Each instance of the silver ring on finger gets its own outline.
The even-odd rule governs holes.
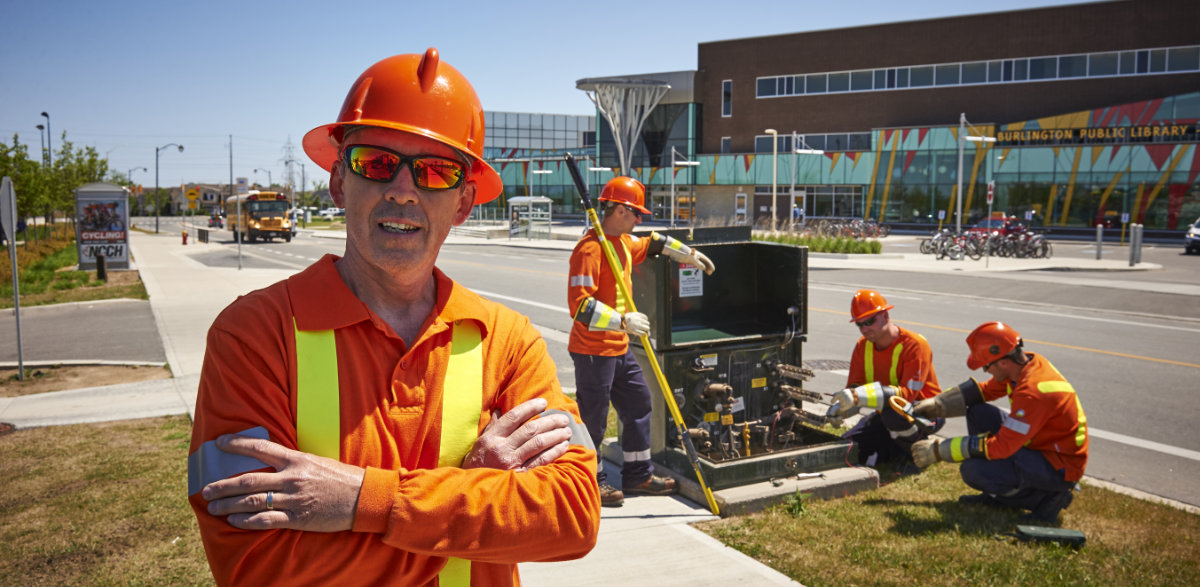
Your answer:
[[[266,506],[267,510],[274,510],[274,502],[273,491],[269,490],[266,495]]]

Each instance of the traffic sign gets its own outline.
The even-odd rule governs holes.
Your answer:
[[[994,199],[995,182],[994,180],[987,183],[987,202],[990,206],[993,203]]]
[[[188,200],[194,202],[198,198],[199,194],[198,190],[195,188],[187,189],[186,196]]]

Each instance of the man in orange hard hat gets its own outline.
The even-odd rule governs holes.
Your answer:
[[[546,345],[525,317],[468,291],[434,267],[438,253],[451,227],[465,221],[474,205],[493,200],[503,188],[498,174],[482,159],[485,123],[481,104],[469,82],[431,48],[423,55],[397,55],[372,65],[354,82],[336,122],[318,127],[304,136],[305,153],[330,173],[329,190],[335,204],[347,211],[345,255],[327,255],[292,278],[241,297],[222,312],[209,331],[189,458],[189,497],[217,584],[511,585],[518,581],[516,562],[580,558],[596,544],[600,499],[594,476],[595,453],[573,402],[562,393]]]
[[[1024,351],[1020,334],[1002,322],[986,322],[970,333],[966,340],[970,352],[966,363],[971,370],[982,369],[993,378],[982,384],[971,379],[915,406],[914,413],[926,417],[967,416],[968,436],[949,439],[926,439],[913,444],[912,453],[915,463],[922,468],[938,461],[961,462],[960,473],[966,484],[982,493],[960,497],[960,503],[1005,507],[1028,510],[1025,520],[1052,524],[1073,499],[1073,490],[1086,469],[1089,441],[1085,414],[1074,388],[1044,356]],[[985,402],[1008,396],[1011,408],[1008,414]]]
[[[857,444],[859,464],[873,465],[891,463],[898,472],[910,467],[909,454],[912,443],[939,429],[945,420],[924,421],[912,418],[912,404],[922,399],[936,396],[940,390],[933,365],[931,348],[924,337],[901,327],[890,320],[890,311],[895,307],[876,291],[865,289],[856,292],[851,301],[851,320],[861,333],[852,354],[846,388],[837,393],[827,414],[835,424],[865,407],[876,411],[861,420],[844,436]]]
[[[644,237],[632,236],[632,231],[649,211],[645,206],[645,186],[631,177],[616,177],[606,184],[599,199],[604,216],[601,227],[614,249],[622,268],[622,275],[616,277],[607,264],[596,230],[590,230],[575,246],[569,261],[568,305],[574,319],[568,345],[575,367],[576,394],[583,420],[594,444],[599,447],[605,432],[610,401],[623,425],[620,442],[623,452],[622,479],[623,491],[607,483],[607,475],[600,466],[597,473],[602,505],[612,507],[623,505],[625,495],[665,495],[678,491],[675,480],[654,475],[650,457],[650,393],[640,368],[629,348],[629,334],[640,336],[649,333],[649,321],[645,314],[629,311],[615,279],[630,285],[632,266],[652,256],[663,254],[675,261],[692,265],[711,274],[715,268],[706,256],[673,238],[653,232]]]

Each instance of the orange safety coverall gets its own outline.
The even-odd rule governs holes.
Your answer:
[[[886,349],[872,349],[874,379],[867,380],[865,364],[866,346],[869,342],[863,337],[859,338],[852,354],[846,387],[851,388],[877,381],[884,385],[892,385],[900,388],[898,395],[913,403],[923,399],[932,398],[941,392],[933,365],[931,348],[925,338],[919,334],[900,327],[898,338]],[[898,361],[893,361],[896,348],[900,349]]]
[[[569,261],[568,307],[573,317],[582,301],[591,297],[623,314],[631,310],[619,297],[619,290],[594,229],[591,229],[575,246]],[[569,352],[597,356],[620,356],[625,354],[629,343],[628,333],[618,331],[589,330],[586,324],[576,321],[572,325],[568,346]],[[645,260],[652,239],[645,237],[637,237],[627,234],[606,237],[613,245],[618,260],[622,266],[622,279],[627,286],[631,286],[632,265],[639,264]]]
[[[980,390],[984,400],[989,402],[1004,396],[1009,395],[1010,409],[999,432],[988,437],[985,444],[986,455],[989,460],[1006,459],[1023,446],[1041,452],[1056,470],[1065,470],[1065,481],[1077,481],[1083,476],[1087,460],[1089,442],[1085,414],[1073,388],[1047,359],[1037,354],[1026,352],[1030,359],[1021,372],[1017,381],[991,379],[981,385]]]
[[[443,379],[451,342],[449,325],[460,319],[479,323],[483,347],[481,432],[497,409],[501,414],[537,396],[578,419],[577,407],[561,390],[543,340],[524,316],[470,292],[435,269],[438,297],[422,331],[410,348],[348,289],[333,266],[337,256],[327,255],[312,266],[286,280],[239,298],[219,315],[209,332],[190,451],[220,435],[264,425],[271,440],[296,449],[296,409],[295,326],[302,330],[335,330],[339,361],[341,461],[367,468],[351,532],[243,531],[210,514],[199,492],[190,497],[212,571],[219,584],[433,585],[448,556],[472,560],[472,584],[507,585],[519,583],[516,562],[566,560],[583,557],[595,545],[599,521],[599,496],[594,474],[596,452],[574,444],[554,463],[523,472],[438,467]]]

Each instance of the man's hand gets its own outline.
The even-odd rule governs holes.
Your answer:
[[[938,418],[944,418],[946,413],[945,407],[942,401],[936,396],[933,398],[923,399],[915,404],[913,408],[913,414],[929,419]]]
[[[648,318],[645,314],[638,312],[630,312],[623,314],[621,322],[621,330],[629,334],[636,336],[648,336],[650,324]]]
[[[502,416],[493,411],[493,418],[487,425],[462,463],[463,469],[478,468],[523,471],[551,463],[566,453],[572,434],[568,417],[560,414],[554,414],[535,419],[531,419],[546,410],[548,403],[544,398],[535,398],[517,406]]]
[[[689,261],[693,265],[702,270],[707,274],[711,275],[715,270],[715,266],[711,260],[705,255],[697,250],[693,249]]]
[[[215,516],[227,516],[227,521],[235,527],[248,530],[289,529],[317,532],[335,532],[351,530],[365,470],[339,461],[289,449],[268,440],[230,434],[217,437],[217,447],[224,452],[256,458],[274,468],[277,472],[256,472],[212,482],[202,490],[202,496],[208,503],[208,513]]]
[[[926,438],[918,441],[913,444],[911,450],[911,454],[915,465],[919,468],[925,468],[935,463],[939,460],[938,451],[938,440]]]

